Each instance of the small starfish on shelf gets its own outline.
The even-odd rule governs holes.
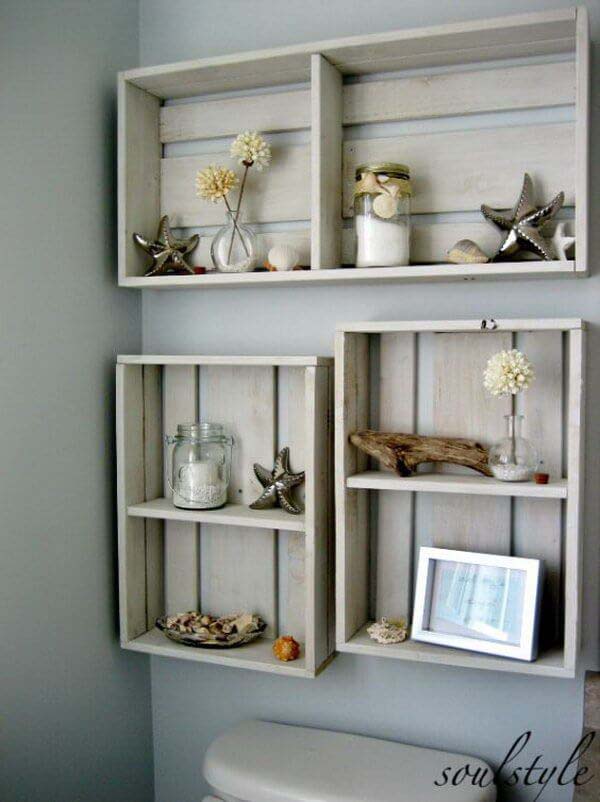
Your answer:
[[[291,514],[299,514],[303,513],[303,508],[294,501],[291,492],[293,488],[304,482],[305,472],[291,473],[289,466],[289,448],[285,447],[278,453],[272,472],[257,463],[254,464],[254,471],[257,478],[265,489],[255,502],[250,505],[250,509],[261,510],[279,506]]]
[[[554,233],[552,237],[552,241],[557,255],[560,260],[568,260],[574,257],[566,255],[572,249],[575,244],[576,240],[575,236],[566,235],[566,225],[565,221],[561,221],[557,225]]]
[[[172,234],[169,221],[169,217],[166,215],[161,218],[155,240],[150,240],[137,233],[133,234],[134,242],[153,258],[151,265],[145,276],[161,275],[174,270],[178,271],[182,270],[194,275],[194,270],[187,264],[184,257],[196,248],[200,238],[197,234],[187,239],[177,239]]]
[[[510,260],[520,251],[530,251],[548,262],[557,259],[552,240],[542,235],[541,228],[553,218],[564,203],[564,193],[560,192],[549,204],[539,207],[534,204],[533,182],[529,174],[525,173],[521,194],[514,209],[506,211],[493,209],[484,204],[480,208],[485,218],[504,234],[504,239],[491,261],[503,261]]]

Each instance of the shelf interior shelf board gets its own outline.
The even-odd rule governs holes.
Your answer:
[[[337,651],[419,662],[449,665],[453,666],[501,671],[534,675],[561,677],[571,677],[575,674],[564,664],[563,649],[555,648],[542,652],[536,661],[528,662],[429,644],[411,640],[396,644],[378,644],[369,637],[366,624],[348,642],[337,645]]]
[[[262,637],[251,643],[231,649],[206,649],[184,646],[168,639],[157,627],[130,641],[123,643],[124,648],[157,656],[174,657],[199,662],[204,662],[302,677],[313,676],[306,667],[302,652],[300,657],[295,661],[286,663],[278,660],[272,653],[273,641]]]
[[[567,498],[567,479],[554,480],[545,485],[537,484],[533,481],[525,482],[504,482],[497,479],[478,475],[419,474],[409,477],[402,477],[390,472],[380,471],[367,471],[348,477],[347,487],[353,489],[386,490],[497,496],[562,499]]]
[[[219,524],[233,526],[240,526],[300,532],[305,532],[305,514],[291,515],[282,509],[276,508],[268,510],[253,510],[242,504],[228,504],[220,509],[204,510],[188,510],[175,507],[170,499],[159,498],[154,500],[129,506],[127,511],[129,516],[198,523]]]

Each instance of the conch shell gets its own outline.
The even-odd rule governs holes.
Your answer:
[[[457,242],[448,252],[448,258],[451,263],[458,264],[481,263],[486,263],[490,261],[489,257],[485,254],[477,244],[471,240],[464,239]]]

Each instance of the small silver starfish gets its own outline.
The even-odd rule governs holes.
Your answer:
[[[491,261],[501,261],[510,259],[519,251],[529,251],[548,261],[556,259],[554,248],[551,240],[543,236],[540,229],[555,216],[564,203],[564,193],[560,192],[550,203],[542,207],[537,207],[532,200],[534,196],[532,178],[525,172],[521,194],[514,209],[508,211],[496,210],[484,204],[480,208],[485,218],[506,235]]]
[[[272,472],[257,463],[254,464],[254,471],[257,478],[265,489],[256,501],[249,506],[254,510],[268,509],[278,505],[291,514],[301,514],[304,510],[292,498],[291,492],[294,487],[299,485],[305,480],[305,473],[291,473],[289,467],[289,448],[285,447],[278,454]]]
[[[193,270],[186,262],[184,257],[196,248],[200,238],[197,234],[187,239],[176,239],[172,234],[168,216],[164,215],[160,220],[156,240],[150,240],[137,233],[133,234],[134,242],[151,256],[153,262],[145,275],[150,276],[163,274],[172,270],[184,270],[191,274],[195,274]]]

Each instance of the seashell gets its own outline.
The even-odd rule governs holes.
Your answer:
[[[373,201],[373,210],[380,218],[389,219],[397,213],[398,204],[396,199],[389,194],[386,193],[377,195]]]
[[[270,265],[277,270],[283,270],[281,271],[291,270],[299,264],[299,255],[296,249],[290,245],[286,244],[282,244],[273,247],[269,250],[267,259]]]
[[[298,658],[300,651],[300,646],[296,640],[291,636],[280,636],[275,642],[273,646],[273,653],[278,660],[285,662],[296,660]]]
[[[404,642],[408,635],[408,628],[406,620],[391,621],[384,617],[380,621],[375,622],[368,627],[367,631],[371,639],[382,644],[391,644]]]
[[[481,249],[476,243],[468,239],[464,239],[457,242],[448,252],[448,258],[450,262],[455,264],[476,263],[487,263],[490,259]]]

